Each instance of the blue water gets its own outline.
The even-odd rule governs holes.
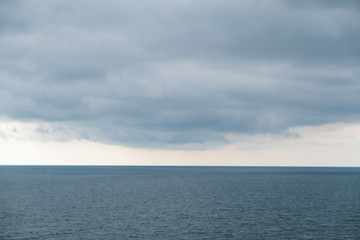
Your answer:
[[[163,239],[360,239],[360,168],[267,168],[227,167],[48,167],[0,166],[0,239]]]

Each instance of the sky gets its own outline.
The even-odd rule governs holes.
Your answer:
[[[356,0],[339,1],[325,0],[221,0],[151,0],[143,1],[105,0],[101,1],[91,0],[1,0],[0,5],[0,164],[83,165],[220,165],[229,166],[360,166],[360,2]]]

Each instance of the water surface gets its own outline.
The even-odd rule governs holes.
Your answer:
[[[0,166],[0,239],[184,239],[360,239],[360,168],[275,168],[229,167],[100,167]]]

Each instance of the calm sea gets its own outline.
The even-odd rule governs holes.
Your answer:
[[[111,239],[360,239],[360,168],[275,168],[229,167],[49,167],[0,166],[0,239],[98,239],[102,240]]]

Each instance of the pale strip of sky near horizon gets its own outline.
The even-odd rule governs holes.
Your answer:
[[[308,127],[293,129],[296,133],[301,134],[301,138],[280,138],[270,135],[261,135],[248,137],[246,142],[239,142],[209,150],[166,150],[133,148],[86,141],[54,142],[43,142],[16,138],[0,139],[0,165],[134,165],[199,166],[325,166],[360,167],[358,156],[360,156],[360,124],[332,124],[320,127]]]

